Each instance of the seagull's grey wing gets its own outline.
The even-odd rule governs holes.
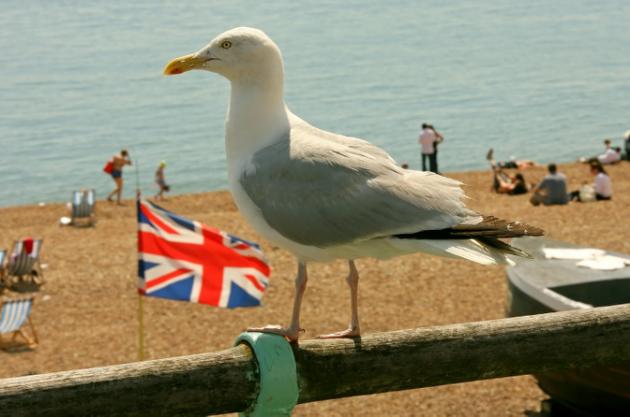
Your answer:
[[[290,118],[292,127],[292,137],[311,138],[321,143],[327,143],[331,146],[339,145],[338,149],[346,149],[350,152],[360,153],[365,156],[381,159],[385,163],[389,162],[395,165],[396,163],[386,151],[371,143],[365,140],[357,138],[344,136],[319,129],[309,124],[293,114],[292,113]]]
[[[386,152],[364,141],[323,132],[308,125],[292,126],[291,133],[284,139],[257,152],[251,161],[252,165],[240,178],[240,182],[247,194],[258,207],[267,223],[285,237],[301,244],[322,247],[336,246],[362,240],[404,233],[447,228],[465,222],[474,222],[481,217],[465,207],[462,201],[464,195],[457,181],[433,174],[399,169]]]

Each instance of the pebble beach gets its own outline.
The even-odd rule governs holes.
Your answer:
[[[32,314],[41,344],[33,350],[9,353],[0,350],[0,378],[126,363],[138,360],[138,320],[136,222],[134,201],[127,199],[123,207],[101,200],[97,201],[97,225],[91,228],[59,226],[59,218],[68,214],[64,203],[7,207],[0,208],[0,248],[10,249],[14,240],[27,236],[44,239],[42,254],[45,284],[37,294]],[[359,289],[361,324],[363,334],[445,324],[505,318],[507,289],[504,266],[490,267],[422,254],[416,254],[385,261],[362,259],[357,263],[361,276]],[[227,191],[172,196],[159,204],[167,209],[243,238],[260,243],[272,267],[271,283],[259,308],[225,310],[202,305],[151,298],[144,299],[146,343],[145,360],[222,350],[230,347],[235,337],[247,327],[288,321],[292,304],[296,263],[291,254],[264,241],[240,215]],[[533,207],[528,202],[530,195],[510,196],[491,193],[491,171],[450,172],[443,174],[464,182],[469,206],[481,213],[543,227],[548,238],[630,254],[630,223],[626,220],[630,199],[629,161],[605,168],[613,181],[613,200],[590,203],[571,203],[565,206]],[[530,375],[298,405],[293,416],[433,416],[538,416],[544,395]],[[345,328],[349,317],[349,298],[345,283],[346,263],[338,262],[309,265],[309,282],[302,309],[303,340]],[[592,180],[586,164],[559,164],[559,171],[568,175],[570,191]],[[540,181],[547,171],[543,166],[522,170],[528,183]],[[12,297],[17,295],[6,290],[2,296]],[[110,190],[97,190],[101,198]]]

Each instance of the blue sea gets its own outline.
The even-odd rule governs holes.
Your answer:
[[[161,159],[167,162],[166,176],[175,194],[225,189],[224,120],[230,85],[216,74],[197,72],[166,78],[161,71],[170,59],[199,49],[222,31],[238,26],[258,27],[268,33],[283,50],[286,73],[286,101],[294,112],[320,128],[370,140],[386,149],[397,160],[419,168],[418,130],[423,121],[431,122],[446,138],[440,149],[440,169],[444,171],[486,169],[485,152],[492,146],[498,159],[519,158],[542,162],[569,161],[600,152],[603,138],[612,138],[618,145],[630,122],[630,4],[627,0],[437,1],[269,1],[158,1],[150,0],[94,2],[61,0],[1,0],[0,21],[0,206],[68,200],[72,189],[95,187],[100,198],[112,189],[113,182],[101,170],[106,161],[121,148],[127,148],[136,163],[140,185],[146,193],[154,193],[153,172]],[[125,197],[132,197],[137,172],[127,167]]]

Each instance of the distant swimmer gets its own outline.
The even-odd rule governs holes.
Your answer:
[[[116,187],[108,196],[107,199],[108,201],[112,201],[113,196],[116,195],[116,201],[118,205],[122,205],[121,200],[122,193],[123,187],[123,182],[122,173],[124,165],[132,165],[132,162],[126,149],[122,149],[119,154],[114,155],[111,160],[112,164],[112,168],[110,174],[115,183]]]

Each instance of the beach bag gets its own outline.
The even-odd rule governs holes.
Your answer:
[[[109,175],[111,175],[113,171],[113,160],[109,160],[105,165],[103,168],[103,172],[104,172]]]
[[[582,185],[579,190],[579,195],[581,203],[582,202],[592,202],[596,200],[596,197],[594,188],[590,185]]]

